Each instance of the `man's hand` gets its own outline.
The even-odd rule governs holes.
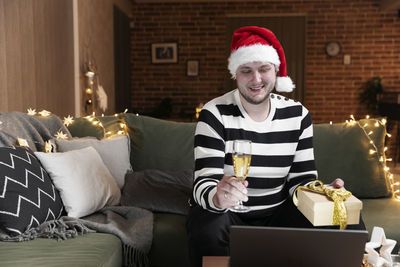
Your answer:
[[[247,190],[248,182],[246,181],[242,183],[234,177],[226,175],[224,175],[221,181],[217,185],[217,191],[213,198],[213,202],[216,207],[224,209],[233,207],[237,204],[239,200],[244,201],[248,200],[247,194]]]
[[[334,187],[335,188],[339,189],[343,187],[344,187],[344,181],[342,179],[338,178],[334,180],[330,185]]]

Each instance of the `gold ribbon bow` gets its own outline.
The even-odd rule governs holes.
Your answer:
[[[332,222],[332,225],[340,225],[341,230],[345,229],[347,225],[347,213],[344,201],[349,198],[352,194],[351,192],[343,189],[334,189],[325,187],[321,180],[316,180],[307,186],[301,186],[297,187],[293,195],[293,201],[296,206],[298,206],[297,191],[300,189],[309,191],[325,195],[334,201],[334,206]]]

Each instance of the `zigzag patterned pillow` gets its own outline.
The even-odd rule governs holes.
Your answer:
[[[58,219],[61,215],[63,211],[63,204],[58,191],[53,184],[50,177],[39,161],[29,148],[21,147],[0,147],[0,228],[11,235],[17,235],[22,233],[30,228],[35,227],[48,220]]]

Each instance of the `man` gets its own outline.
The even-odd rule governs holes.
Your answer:
[[[286,73],[286,63],[283,49],[273,33],[267,29],[250,26],[237,29],[233,34],[228,69],[237,83],[237,89],[208,102],[201,111],[195,134],[195,177],[192,200],[192,205],[187,222],[190,258],[192,266],[201,266],[202,256],[221,255],[229,255],[229,226],[234,225],[247,225],[293,227],[313,227],[293,204],[290,196],[299,185],[305,185],[316,179],[317,173],[314,162],[312,121],[308,110],[298,102],[272,93],[274,88],[279,92],[291,92],[295,86]],[[252,158],[247,179],[243,184],[235,179],[232,163],[232,142],[237,139],[252,140]],[[250,207],[251,211],[244,213],[235,213],[231,209],[239,200],[243,201],[245,206]],[[332,184],[337,187],[343,187],[343,180],[337,179]]]

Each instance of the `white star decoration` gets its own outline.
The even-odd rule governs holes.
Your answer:
[[[57,139],[61,138],[59,139],[64,139],[64,140],[68,138],[66,134],[65,135],[62,131],[58,131],[55,135],[55,136]]]
[[[46,153],[51,153],[53,150],[53,146],[51,142],[50,141],[46,141],[44,144],[44,149]]]
[[[29,147],[27,140],[22,138],[17,138],[17,144],[18,142],[19,146],[22,146]]]
[[[367,259],[368,263],[375,267],[392,266],[393,262],[392,263],[391,253],[397,242],[394,240],[386,238],[383,228],[379,227],[374,227],[372,233],[370,242],[366,243],[365,249],[368,254],[368,258]],[[375,249],[379,248],[380,246],[379,254]]]
[[[27,109],[27,114],[31,116],[33,116],[37,114],[36,110],[31,108]]]
[[[45,110],[43,110],[39,112],[40,115],[44,117],[46,117],[50,115],[51,113],[52,112]]]
[[[74,121],[72,116],[68,115],[68,117],[64,117],[63,124],[66,126],[68,126],[74,122],[72,121]]]

